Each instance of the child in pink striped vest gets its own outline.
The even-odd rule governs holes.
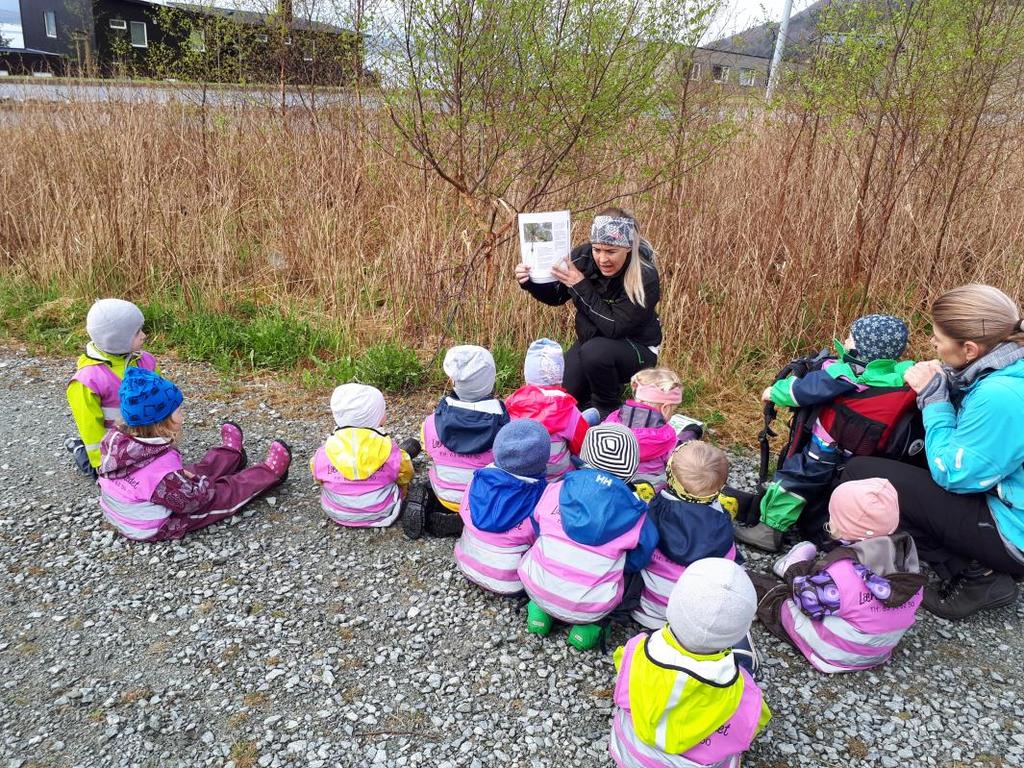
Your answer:
[[[767,592],[757,613],[769,631],[796,647],[818,671],[832,673],[869,669],[887,662],[904,633],[914,624],[924,584],[913,539],[906,533],[895,533],[899,520],[898,494],[888,479],[874,478],[839,484],[830,499],[828,531],[840,544],[827,554],[820,554],[811,542],[801,542],[776,561],[772,571],[786,583]]]
[[[517,571],[524,555],[537,538],[531,516],[547,484],[544,476],[548,461],[550,442],[549,434],[542,424],[528,418],[513,421],[501,428],[494,442],[494,464],[476,471],[459,509],[464,526],[454,551],[456,563],[467,579],[486,589],[501,595],[514,595],[524,591]]]
[[[639,464],[634,483],[648,483],[656,493],[666,486],[666,467],[669,456],[677,444],[701,437],[702,430],[697,427],[690,428],[677,435],[675,428],[668,423],[682,401],[683,387],[678,375],[668,368],[661,367],[641,370],[634,375],[630,382],[633,394],[619,409],[608,416],[607,422],[624,424],[635,434],[639,447]]]
[[[588,425],[578,408],[575,398],[561,387],[564,369],[563,348],[553,340],[542,338],[531,343],[527,351],[524,364],[524,385],[506,398],[505,403],[511,419],[534,419],[544,425],[550,435],[550,453],[546,475],[548,481],[558,480],[573,468],[572,457],[578,456]]]
[[[647,629],[659,629],[664,625],[666,618],[665,610],[672,590],[679,578],[691,563],[709,557],[720,557],[742,562],[734,544],[731,518],[721,507],[717,497],[728,479],[729,462],[723,450],[704,442],[695,440],[680,445],[672,454],[668,464],[668,486],[651,500],[648,515],[658,530],[658,545],[649,562],[636,578],[643,584],[631,584],[632,618]]]
[[[340,525],[351,527],[385,527],[391,525],[399,515],[402,500],[413,476],[411,455],[380,429],[386,421],[386,405],[382,393],[374,387],[356,383],[349,383],[337,387],[332,394],[330,406],[337,428],[310,460],[311,473],[315,482],[321,486],[321,506],[330,519]],[[419,444],[411,440],[408,446],[414,453],[418,453]]]
[[[494,396],[496,369],[493,357],[487,349],[473,345],[458,345],[447,350],[442,368],[452,382],[452,391],[442,398],[434,412],[423,422],[421,443],[430,460],[428,472],[429,485],[414,485],[410,492],[403,519],[403,531],[411,538],[418,538],[424,529],[436,536],[459,536],[463,524],[458,514],[463,496],[475,471],[493,463],[492,446],[497,433],[510,419],[504,404]]]
[[[757,606],[756,592],[748,576],[735,562],[719,558],[708,558],[692,563],[673,588],[667,608],[668,623],[656,632],[639,634],[614,652],[618,674],[613,696],[614,710],[609,752],[618,768],[738,768],[743,754],[771,719],[771,713],[752,675],[741,667],[731,648],[747,634]]]
[[[102,460],[99,469],[100,505],[105,519],[121,534],[130,539],[149,542],[175,539],[234,515],[249,501],[286,480],[291,458],[289,446],[281,440],[272,441],[265,461],[247,468],[242,430],[230,421],[221,426],[221,444],[210,449],[200,462],[185,467],[176,446],[183,424],[181,391],[172,383],[143,368],[127,368],[119,393],[124,424],[110,429],[101,443]]]
[[[67,387],[67,398],[80,437],[66,440],[65,446],[72,454],[79,470],[93,479],[100,464],[100,443],[107,431],[121,420],[118,390],[127,367],[137,367],[159,372],[155,357],[141,350],[147,335],[143,332],[144,316],[134,303],[118,299],[100,299],[93,304],[86,317],[86,330],[90,338],[84,354],[78,358],[75,373]]]
[[[538,539],[523,559],[518,574],[529,597],[527,631],[544,636],[550,632],[554,618],[571,625],[568,642],[582,651],[599,644],[605,631],[602,621],[622,602],[626,576],[645,567],[657,543],[657,530],[647,518],[647,506],[627,483],[636,470],[638,452],[635,436],[621,424],[602,424],[588,430],[580,454],[586,466],[568,474],[562,482],[547,486],[532,516]]]

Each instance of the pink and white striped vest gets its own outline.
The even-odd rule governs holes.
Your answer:
[[[484,467],[493,462],[493,451],[489,450],[481,453],[469,455],[459,454],[447,448],[438,437],[434,421],[434,415],[430,414],[423,423],[424,447],[431,459],[428,475],[431,486],[438,499],[444,506],[452,511],[458,511],[464,494],[476,469]]]
[[[375,473],[362,480],[350,480],[341,473],[328,458],[325,446],[321,445],[314,456],[313,465],[314,478],[322,483],[321,496],[322,510],[337,524],[349,527],[385,527],[391,525],[399,515],[401,507],[401,495],[397,480],[401,465],[401,449],[393,442],[387,459]]]
[[[503,595],[514,595],[524,590],[517,572],[524,555],[537,539],[531,519],[527,517],[508,531],[501,533],[481,531],[473,523],[469,505],[470,493],[463,496],[459,512],[464,524],[462,534],[455,546],[454,553],[458,567],[469,580],[490,591]]]
[[[756,734],[762,708],[763,695],[746,669],[737,668],[744,679],[744,690],[738,706],[730,719],[706,738],[682,754],[670,754],[656,746],[641,741],[634,730],[630,708],[629,691],[630,673],[636,650],[645,635],[641,634],[634,637],[626,644],[613,696],[615,705],[609,751],[618,768],[739,768],[741,755],[748,750]],[[685,687],[685,679],[679,682],[680,693]],[[680,670],[677,674],[681,679],[689,676]]]
[[[110,365],[102,363],[85,366],[77,370],[72,379],[81,383],[98,396],[104,419],[104,426],[108,429],[121,420],[120,403],[118,391],[122,380],[115,374]],[[138,367],[151,371],[156,371],[156,360],[149,352],[141,352],[137,363]]]
[[[915,622],[917,608],[921,602],[924,590],[919,590],[910,600],[898,607],[887,607],[874,597],[855,570],[853,560],[843,559],[830,564],[825,569],[837,586],[840,597],[840,608],[837,614],[826,616],[820,621],[813,620],[801,611],[797,602],[791,598],[782,603],[781,622],[789,637],[815,668],[827,674],[868,669],[886,663],[903,635]]]
[[[687,567],[674,562],[656,547],[648,564],[641,572],[643,587],[638,607],[631,612],[632,618],[646,628],[654,630],[659,629],[666,623],[666,609],[671,591]],[[736,561],[736,549],[734,544],[724,556],[727,559]]]
[[[624,569],[627,553],[637,546],[645,516],[641,515],[635,524],[625,533],[599,546],[588,546],[572,540],[562,526],[559,508],[559,496],[563,484],[555,483],[546,488],[534,512],[539,528],[538,539],[523,558],[518,574],[528,595],[548,614],[568,624],[594,623],[610,613],[621,601],[624,589]]]
[[[126,476],[112,479],[100,475],[98,482],[101,491],[100,504],[105,519],[126,537],[133,540],[143,541],[153,538],[171,515],[169,508],[149,501],[162,479],[168,474],[182,469],[183,465],[178,451],[172,449],[158,456],[155,460]]]

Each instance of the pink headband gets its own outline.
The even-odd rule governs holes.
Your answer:
[[[655,385],[645,384],[637,386],[634,394],[637,399],[643,402],[659,404],[680,404],[682,399],[682,389],[677,385],[670,390],[666,391]]]

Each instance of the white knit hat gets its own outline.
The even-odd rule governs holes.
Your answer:
[[[541,386],[556,386],[562,383],[564,371],[564,355],[561,345],[555,341],[544,337],[531,343],[528,348],[524,363],[524,379],[526,383]]]
[[[485,348],[473,345],[460,345],[448,349],[443,362],[443,370],[453,381],[455,391],[460,399],[470,402],[474,402],[485,399],[493,393],[496,376],[496,367],[492,354]]]
[[[88,311],[86,321],[86,330],[94,345],[103,352],[114,355],[124,355],[131,352],[132,342],[144,323],[143,313],[133,302],[117,299],[101,299],[96,301]]]
[[[748,631],[757,609],[757,597],[752,582],[741,566],[726,558],[706,558],[693,563],[687,568],[672,590],[666,611],[667,620],[672,632],[685,649],[693,653],[706,654],[714,653],[730,648],[742,639]]]
[[[379,427],[386,413],[385,401],[381,391],[371,386],[355,383],[347,383],[336,388],[332,394],[330,408],[338,427],[357,427],[374,428]]]

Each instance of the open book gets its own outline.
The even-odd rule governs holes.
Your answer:
[[[552,267],[568,259],[570,252],[570,211],[562,211],[527,213],[518,214],[519,236],[522,262],[531,267],[531,280],[536,283],[550,283],[556,280],[551,271]]]

